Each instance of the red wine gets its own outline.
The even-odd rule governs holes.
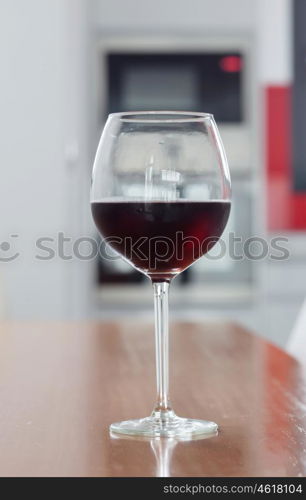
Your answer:
[[[207,252],[220,237],[226,225],[230,211],[230,201],[208,201],[202,202],[181,200],[168,202],[158,201],[147,202],[137,201],[104,201],[92,203],[92,212],[95,223],[102,236],[106,239],[110,246],[141,271],[148,275],[154,280],[169,279],[185,269]]]

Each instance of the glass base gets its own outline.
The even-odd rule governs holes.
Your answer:
[[[152,416],[146,418],[124,421],[111,424],[110,431],[117,434],[121,434],[151,437],[173,437],[181,439],[191,439],[203,435],[203,438],[216,435],[218,430],[218,426],[215,422],[193,419],[181,418],[174,414],[169,418],[163,419]]]

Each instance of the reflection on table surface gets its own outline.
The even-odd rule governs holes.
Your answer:
[[[0,416],[1,442],[0,475],[69,476],[302,476],[306,474],[306,390],[305,375],[296,361],[284,352],[249,333],[237,325],[218,322],[173,324],[171,331],[171,370],[170,382],[172,401],[177,414],[186,417],[213,420],[219,424],[219,435],[210,438],[188,441],[137,439],[123,439],[109,435],[109,425],[115,421],[146,416],[150,414],[155,395],[153,324],[135,323],[54,323],[7,323],[0,325],[0,403],[2,410]]]

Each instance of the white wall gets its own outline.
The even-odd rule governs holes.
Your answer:
[[[85,3],[81,0],[6,0],[0,2],[0,59],[1,63],[0,120],[0,211],[1,215],[0,236],[1,241],[14,242],[14,248],[22,255],[8,264],[0,263],[0,277],[8,317],[17,318],[64,317],[71,306],[69,297],[72,287],[66,262],[55,259],[49,262],[39,262],[35,257],[35,240],[41,236],[55,236],[61,230],[71,233],[73,226],[72,206],[69,200],[70,190],[79,189],[80,182],[75,183],[74,178],[82,176],[81,169],[85,168],[86,149],[84,140],[87,130],[84,112],[84,75],[86,19]],[[74,168],[67,168],[65,152],[70,142],[77,143],[80,153]],[[0,251],[0,258],[7,256],[9,251]],[[19,234],[18,238],[12,239],[10,234]],[[81,217],[74,211],[74,217]]]
[[[158,32],[168,30],[177,30],[181,33],[188,32],[192,34],[195,30],[207,30],[208,32],[217,30],[228,31],[239,28],[244,31],[252,29],[254,21],[255,4],[254,0],[193,0],[189,1],[183,0],[157,0],[153,1],[133,0],[124,1],[120,0],[95,0],[96,6],[95,20],[101,29],[108,31],[144,31],[148,29],[152,32]]]
[[[293,69],[292,66],[292,18],[293,0],[255,0],[256,10],[254,20],[256,24],[257,39],[258,67],[258,79],[261,84],[287,84],[291,82]]]

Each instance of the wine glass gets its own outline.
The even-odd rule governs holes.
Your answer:
[[[169,399],[168,352],[168,294],[170,281],[207,252],[219,239],[226,225],[230,211],[230,197],[231,193],[230,176],[225,152],[213,115],[205,113],[158,111],[116,113],[109,115],[99,143],[93,169],[91,196],[92,215],[99,232],[110,246],[138,270],[151,279],[154,292],[157,396],[155,407],[149,417],[113,423],[110,427],[112,432],[132,435],[173,437],[188,439],[217,432],[217,423],[206,421],[179,417],[174,413]]]

